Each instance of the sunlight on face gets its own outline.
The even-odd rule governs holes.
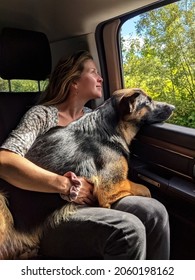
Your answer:
[[[102,78],[99,74],[96,66],[93,60],[87,60],[84,65],[84,69],[78,82],[78,90],[80,94],[84,97],[88,98],[89,100],[91,99],[100,98],[102,95],[102,84],[103,80]]]

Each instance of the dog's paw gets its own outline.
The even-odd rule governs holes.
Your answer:
[[[134,196],[138,196],[151,197],[151,194],[149,189],[145,186],[144,185],[138,184],[131,182],[131,192]]]

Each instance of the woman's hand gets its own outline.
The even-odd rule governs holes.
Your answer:
[[[62,193],[61,196],[62,198],[71,202],[75,202],[75,203],[83,205],[85,204],[90,205],[94,205],[96,201],[96,200],[93,194],[93,185],[88,182],[87,180],[82,177],[78,177],[72,172],[68,172],[63,175],[68,178],[69,178],[70,182],[70,189],[69,194],[64,196]]]
[[[74,202],[78,204],[86,204],[91,206],[96,204],[96,200],[97,201],[93,194],[93,188],[95,187],[83,178],[82,177],[78,177],[81,183],[81,185],[77,196]]]

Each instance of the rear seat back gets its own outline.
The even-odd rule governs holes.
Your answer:
[[[0,76],[2,79],[9,80],[15,79],[34,80],[38,81],[45,80],[49,75],[51,71],[51,55],[49,43],[46,35],[40,32],[10,28],[4,28],[0,36]],[[0,92],[0,146],[7,137],[11,130],[15,128],[21,118],[30,107],[35,104],[40,94],[39,90],[36,92]]]
[[[0,36],[0,77],[6,80],[16,79],[27,79],[40,81],[46,79],[50,73],[51,69],[51,56],[49,43],[47,38],[43,33],[9,28],[5,28]],[[36,103],[41,93],[37,89],[37,92],[0,92],[0,146],[7,137],[11,130],[15,128],[24,114],[30,107]],[[40,194],[41,193],[27,192],[27,193],[20,189],[13,186],[1,179],[0,180],[0,191],[6,194],[9,202],[9,207],[13,215],[15,227],[20,230],[29,228],[33,225],[37,225],[37,217],[40,212],[40,205],[33,203]],[[45,200],[45,196],[40,198],[42,204]],[[28,209],[27,213],[24,212],[24,209]]]
[[[36,103],[41,93],[37,92],[24,92],[26,93],[18,92],[0,92],[0,146],[8,136],[11,131],[16,127],[19,122],[21,118],[30,107]]]

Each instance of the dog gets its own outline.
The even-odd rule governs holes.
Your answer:
[[[94,195],[97,199],[99,206],[109,208],[115,202],[121,198],[130,195],[151,197],[149,189],[144,186],[133,182],[128,179],[128,165],[130,152],[129,148],[132,140],[143,125],[163,122],[169,118],[174,110],[174,106],[166,103],[154,101],[141,89],[122,89],[115,92],[112,97],[96,109],[90,113],[86,113],[83,117],[76,121],[65,127],[57,127],[50,129],[47,133],[42,136],[38,137],[26,155],[26,158],[43,168],[62,175],[69,171],[85,178],[94,185]],[[0,215],[1,221],[0,230],[0,259],[27,258],[24,252],[33,252],[33,249],[37,253],[39,241],[41,237],[43,229],[48,226],[56,226],[62,219],[66,220],[70,214],[76,212],[76,204],[66,202],[57,194],[51,194],[32,192],[23,190],[10,186],[7,187],[8,199],[2,192],[0,195]],[[20,202],[16,202],[16,193],[19,194]]]

